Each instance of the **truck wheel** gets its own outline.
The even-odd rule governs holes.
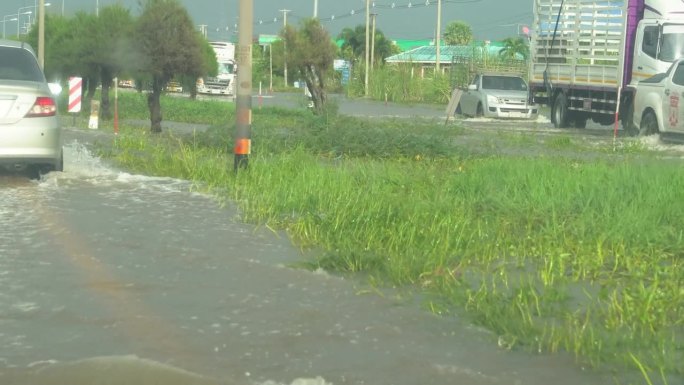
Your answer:
[[[639,135],[639,131],[638,127],[634,124],[633,120],[634,110],[634,106],[631,98],[626,101],[627,105],[624,110],[620,117],[622,126],[623,129],[628,136],[635,136]]]
[[[657,117],[653,111],[647,111],[642,119],[639,131],[639,136],[647,136],[656,134],[659,132],[658,125]]]
[[[568,128],[568,112],[567,99],[564,93],[560,92],[556,97],[553,104],[552,111],[552,118],[555,128]]]
[[[484,115],[483,107],[481,103],[479,104],[478,104],[476,112],[476,117],[483,117]]]

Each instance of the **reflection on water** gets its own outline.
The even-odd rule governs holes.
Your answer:
[[[120,356],[98,357],[63,363],[53,361],[36,363],[27,369],[8,371],[0,374],[0,382],[4,385],[150,385],[154,384],[165,385],[233,385],[248,384],[244,382],[230,381],[212,379],[198,374],[150,360],[140,358],[132,355]],[[320,377],[315,378],[300,378],[293,381],[290,385],[332,385]],[[260,384],[251,383],[255,385],[287,385],[279,382],[267,381]]]

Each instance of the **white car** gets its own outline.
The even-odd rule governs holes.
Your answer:
[[[529,97],[527,84],[523,78],[519,76],[506,74],[481,74],[476,76],[461,96],[456,112],[466,116],[481,117],[519,119],[537,119],[539,107],[528,102]]]
[[[61,139],[61,129],[57,113],[57,104],[32,48],[26,43],[4,40],[0,40],[0,166],[11,171],[24,171],[28,169],[36,173],[63,170],[63,155]]]

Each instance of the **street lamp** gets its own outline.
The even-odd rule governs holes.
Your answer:
[[[6,35],[6,31],[5,26],[7,21],[18,21],[18,18],[13,16],[16,16],[14,15],[5,15],[3,18],[3,39],[5,39]],[[8,16],[12,17],[11,19],[7,19]]]
[[[28,22],[26,28],[26,34],[28,34],[31,28],[31,25],[35,24],[38,18],[38,11],[37,4],[33,6],[27,6],[19,8],[16,16],[18,20],[17,23],[17,37],[21,34],[20,30],[21,22],[21,15],[28,15]],[[34,14],[34,10],[37,16],[33,18],[33,23],[31,20],[31,15]],[[49,2],[44,4],[45,8],[51,5]],[[29,11],[22,12],[22,10],[29,10]]]
[[[19,8],[17,15],[21,14],[21,15],[30,15],[34,12],[33,11],[25,12],[26,13],[21,13],[21,11],[27,9],[31,10],[32,9],[36,11],[37,14],[37,5],[32,5],[34,6],[27,6]],[[49,3],[45,3],[44,6],[47,7],[51,5],[51,3],[47,2]],[[34,18],[34,23],[37,18],[38,17]],[[30,20],[30,16],[29,16],[29,20]]]
[[[21,35],[20,34],[20,30],[21,20],[20,16],[24,15],[28,15],[29,17],[29,23],[31,14],[33,14],[33,11],[26,11],[22,13],[21,11],[24,9],[29,9],[34,7],[30,6],[29,7],[25,7],[19,8],[18,12],[17,13],[17,36]]]

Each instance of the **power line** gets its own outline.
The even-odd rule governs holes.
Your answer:
[[[388,9],[392,10],[407,9],[418,9],[435,6],[437,5],[437,0],[417,0],[403,3],[393,2],[388,2],[380,5],[377,1],[372,4],[371,9]],[[318,19],[321,23],[332,22],[348,18],[364,16],[365,12],[365,8],[357,8],[341,14],[333,15],[326,17],[320,17],[320,11]],[[276,16],[271,19],[261,19],[255,22],[255,25],[264,26],[277,24],[282,22],[282,19]],[[466,4],[482,2],[484,0],[443,0],[442,4]],[[309,18],[311,16],[305,15],[299,15],[292,13],[288,16],[297,19]]]

